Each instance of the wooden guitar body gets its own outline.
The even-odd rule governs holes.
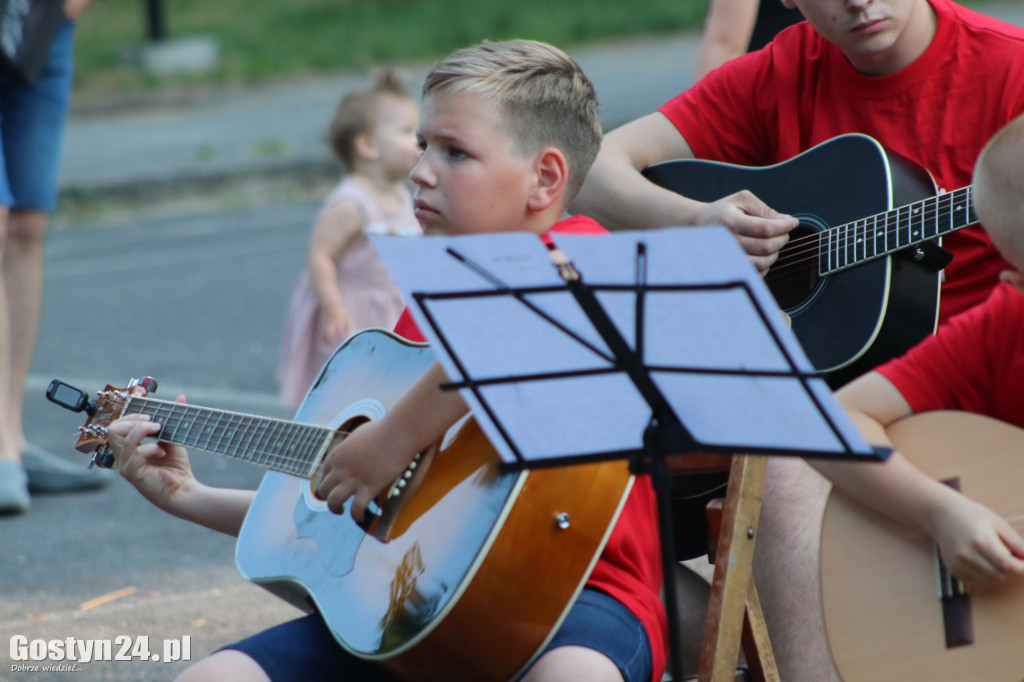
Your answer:
[[[784,163],[758,168],[698,160],[669,161],[646,168],[643,175],[660,186],[699,201],[712,202],[744,189],[752,192],[772,208],[799,218],[800,224],[765,279],[781,308],[791,316],[793,330],[815,368],[829,375],[829,383],[837,387],[891,357],[898,355],[934,331],[938,309],[939,278],[936,267],[920,260],[916,249],[893,250],[893,244],[869,242],[865,258],[864,235],[892,233],[905,218],[895,212],[884,228],[863,219],[934,196],[935,186],[928,172],[863,135],[845,135],[827,141]],[[835,272],[826,272],[827,253],[838,248],[844,264],[854,265]],[[823,236],[838,226],[850,227],[834,239]],[[927,226],[940,235],[946,226]]]
[[[334,515],[312,495],[311,481],[275,471],[267,474],[246,519],[237,547],[237,563],[243,575],[303,609],[319,609],[341,646],[409,680],[509,680],[535,657],[557,628],[596,561],[633,481],[624,461],[521,472],[507,472],[476,423],[469,418],[452,429],[440,445],[424,454],[408,488],[386,503],[383,516],[366,530],[347,515]],[[427,346],[409,343],[384,331],[367,331],[350,339],[328,363],[297,414],[297,421],[348,429],[384,415],[435,359]]]
[[[828,503],[822,531],[821,560],[822,598],[827,632],[834,660],[844,682],[897,682],[941,680],[945,682],[1021,682],[1024,678],[1024,578],[1011,579],[990,588],[971,590],[965,598],[941,599],[935,548],[931,541],[834,492]],[[902,419],[887,430],[894,443],[915,465],[937,480],[957,481],[961,492],[1009,519],[1016,519],[1017,528],[1024,513],[1024,430],[977,415],[949,412],[930,412]],[[947,634],[944,617],[958,619],[954,635]]]

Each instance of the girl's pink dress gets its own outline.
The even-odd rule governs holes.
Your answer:
[[[392,328],[404,307],[403,300],[367,235],[383,234],[415,236],[423,233],[414,215],[412,198],[406,187],[401,187],[402,209],[396,214],[387,213],[354,181],[345,178],[325,201],[325,207],[343,200],[354,201],[359,208],[364,218],[364,234],[358,237],[346,248],[337,261],[337,284],[349,315],[349,325],[344,334],[345,339],[364,328],[375,327]],[[297,409],[326,361],[338,346],[324,343],[321,318],[318,303],[312,289],[308,269],[299,278],[291,299],[278,369],[278,378],[282,386],[281,403]]]

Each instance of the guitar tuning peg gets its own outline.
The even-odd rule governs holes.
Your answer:
[[[116,461],[111,449],[108,447],[104,447],[95,452],[89,466],[90,470],[94,465],[106,469],[116,469]]]

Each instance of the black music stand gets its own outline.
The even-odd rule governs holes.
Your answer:
[[[890,451],[868,446],[805,356],[759,276],[726,228],[704,227],[618,233],[601,237],[556,235],[558,246],[573,265],[555,269],[550,252],[533,234],[515,233],[408,239],[374,238],[374,243],[451,380],[449,388],[459,390],[508,468],[566,465],[576,462],[628,458],[635,473],[650,472],[658,500],[670,642],[681,642],[677,618],[667,456],[688,453],[755,453],[879,461]],[[674,679],[683,680],[679,647],[671,646],[670,667]]]

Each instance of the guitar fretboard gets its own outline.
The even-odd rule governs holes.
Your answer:
[[[819,274],[825,276],[839,271],[975,224],[978,220],[971,201],[972,186],[939,195],[850,223],[825,230],[820,233]]]
[[[157,436],[158,440],[249,462],[265,468],[306,478],[310,477],[320,454],[330,447],[339,436],[335,430],[295,422],[146,398],[132,397],[123,412],[148,415],[162,427]]]

